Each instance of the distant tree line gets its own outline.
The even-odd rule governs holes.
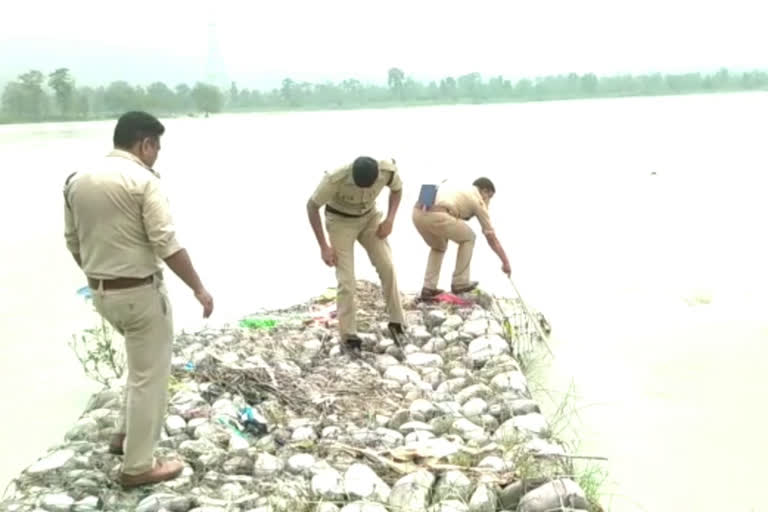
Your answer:
[[[398,68],[391,68],[387,74],[387,85],[365,84],[353,78],[339,82],[311,83],[285,78],[280,87],[268,91],[240,88],[234,83],[226,90],[200,81],[193,86],[178,84],[172,88],[160,81],[144,86],[118,81],[100,87],[79,87],[68,68],[60,68],[46,75],[38,70],[30,70],[5,86],[0,107],[0,122],[19,122],[107,118],[131,109],[144,109],[159,115],[194,115],[198,113],[241,112],[271,110],[334,109],[410,105],[538,101],[567,99],[681,94],[768,89],[768,73],[761,71],[735,73],[725,69],[709,74],[700,73],[599,76],[592,74],[565,74],[513,81],[498,75],[486,80],[477,72],[426,83],[417,81]]]

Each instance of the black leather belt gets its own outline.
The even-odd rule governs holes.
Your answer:
[[[371,209],[361,214],[351,214],[344,212],[338,210],[329,205],[325,205],[325,209],[327,213],[331,213],[350,218],[358,218],[362,217],[366,215],[372,211]]]
[[[103,290],[111,290],[131,288],[152,283],[154,275],[158,277],[158,279],[162,280],[162,272],[142,278],[130,278],[124,277],[100,280],[88,277],[88,283],[90,288],[95,290],[99,289],[99,285],[103,283]]]

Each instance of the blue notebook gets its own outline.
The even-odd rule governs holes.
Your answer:
[[[436,198],[437,190],[437,185],[427,184],[429,185],[422,185],[421,188],[418,201],[420,206],[425,209],[433,206],[435,202]]]

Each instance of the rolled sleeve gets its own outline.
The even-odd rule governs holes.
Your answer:
[[[388,160],[383,160],[379,162],[379,169],[393,173],[391,177],[388,181],[387,185],[392,192],[398,192],[402,190],[403,184],[399,174],[397,166],[393,158]]]
[[[73,254],[80,254],[80,243],[76,228],[72,211],[65,199],[64,209],[65,223],[65,241],[67,249]]]
[[[482,229],[483,234],[487,236],[494,233],[494,230],[492,226],[488,209],[485,203],[481,203],[475,208],[475,213],[480,224]]]
[[[170,207],[167,198],[161,189],[158,180],[154,179],[148,182],[144,191],[142,213],[143,224],[149,241],[154,251],[161,259],[165,259],[182,249],[176,238],[176,231],[170,211]]]
[[[401,179],[399,173],[395,172],[389,184],[389,187],[392,192],[398,192],[402,190],[403,186],[402,180]]]
[[[326,174],[321,181],[310,198],[310,201],[318,208],[329,202],[333,197],[336,191],[336,187],[332,183],[328,174]]]

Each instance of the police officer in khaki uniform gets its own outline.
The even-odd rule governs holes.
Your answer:
[[[390,318],[389,329],[395,341],[400,344],[399,336],[403,335],[404,317],[390,247],[386,239],[391,232],[402,193],[402,184],[394,159],[377,161],[369,157],[361,156],[353,162],[325,174],[307,204],[308,217],[320,248],[323,261],[329,266],[335,266],[338,284],[337,303],[340,336],[345,349],[360,350],[362,340],[357,336],[355,295],[356,285],[354,266],[354,244],[357,240],[365,249],[380,278],[387,309]],[[375,204],[377,197],[386,185],[390,188],[389,202],[387,216],[383,219]],[[319,210],[325,204],[325,219],[330,243],[326,242]]]
[[[476,236],[467,221],[476,216],[489,245],[499,257],[502,263],[502,271],[509,276],[511,271],[506,254],[497,237],[491,224],[488,207],[491,199],[495,194],[495,185],[487,178],[482,177],[475,180],[471,186],[462,186],[449,183],[439,185],[433,205],[423,205],[417,201],[412,214],[412,220],[416,228],[430,249],[421,295],[423,299],[430,299],[443,292],[438,287],[441,266],[449,240],[458,243],[458,248],[455,268],[452,278],[451,289],[453,293],[464,293],[476,289],[478,281],[470,281],[470,266]]]
[[[173,336],[172,309],[162,275],[162,261],[190,287],[203,307],[203,316],[207,318],[213,310],[213,300],[202,284],[185,249],[178,243],[167,200],[161,188],[159,176],[152,168],[157,158],[164,127],[155,117],[143,112],[128,112],[119,118],[113,134],[114,150],[91,168],[74,173],[67,179],[64,190],[66,246],[87,277],[97,311],[124,337],[128,371],[120,423],[109,447],[110,453],[125,454],[119,480],[126,488],[171,479],[182,473],[183,465],[179,460],[155,460],[153,452],[164,425]]]

